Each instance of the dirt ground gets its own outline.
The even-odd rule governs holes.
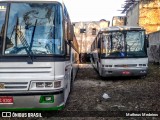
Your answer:
[[[71,111],[78,111],[80,115],[81,114],[86,114],[88,113],[83,111],[89,111],[87,112],[95,111],[92,115],[99,111],[103,112],[104,111],[114,111],[117,113],[121,114],[120,110],[121,111],[129,112],[134,111],[160,111],[160,66],[151,64],[149,66],[149,74],[144,78],[130,77],[126,78],[122,77],[114,78],[108,78],[102,79],[95,70],[90,64],[81,64],[76,79],[74,83],[74,87],[72,91],[68,100],[68,102],[64,110],[64,112]],[[131,119],[129,118],[112,118],[110,119],[116,120]],[[105,92],[110,98],[106,99],[102,97]],[[140,120],[144,118],[139,117],[137,118],[132,118],[132,120]],[[149,117],[148,120],[152,119],[154,120],[159,118],[153,117]],[[103,118],[98,118],[99,119],[105,119],[105,117],[101,117]],[[93,118],[86,118],[92,120]],[[86,116],[89,117],[93,117],[91,116]],[[52,118],[54,117],[49,116]]]
[[[157,65],[150,64],[149,67],[149,74],[144,78],[131,77],[129,78],[120,77],[116,78],[103,78],[105,79],[100,78],[98,74],[93,68],[91,65],[81,65],[74,83],[74,87],[69,99],[68,103],[65,109],[66,110],[70,110],[74,111],[77,110],[86,111],[87,110],[92,111],[90,110],[97,111],[129,111],[160,111],[160,67]],[[104,93],[108,94],[110,98],[106,100],[102,97]]]
[[[136,117],[135,119],[134,117],[112,118],[114,117],[113,113],[123,114],[124,113],[119,111],[123,111],[127,112],[136,111],[160,111],[160,66],[151,64],[149,66],[149,74],[144,78],[130,77],[126,78],[122,77],[114,78],[108,78],[102,79],[95,70],[90,64],[81,64],[75,81],[74,82],[74,88],[73,88],[68,100],[65,108],[62,112],[69,114],[72,113],[69,117],[63,117],[64,114],[62,113],[62,117],[55,117],[54,118],[55,114],[51,112],[44,112],[45,117],[43,118],[37,118],[40,120],[46,119],[53,120],[51,119],[57,120],[61,119],[61,120],[65,119],[70,120],[74,119],[79,120],[83,119],[94,120],[103,120],[107,119],[112,120],[122,120],[126,119],[137,120],[143,120],[144,118],[140,117]],[[105,116],[100,116],[108,113],[111,111],[113,111],[111,116],[106,118]],[[149,120],[153,119],[154,120],[158,120],[158,118],[156,117],[145,118],[145,120]],[[110,98],[106,99],[102,97],[105,92]],[[87,116],[88,112],[90,114],[92,111],[92,114]],[[102,114],[98,117],[97,113]],[[74,115],[77,114],[78,116]]]

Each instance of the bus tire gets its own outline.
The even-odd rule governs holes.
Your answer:
[[[97,70],[99,74],[99,76],[102,76],[100,70],[98,62],[97,63]]]

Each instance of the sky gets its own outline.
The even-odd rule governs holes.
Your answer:
[[[113,16],[122,16],[125,15],[120,13],[122,12],[117,10],[122,10],[122,8],[121,7],[125,0],[63,0],[66,6],[70,16],[72,22],[89,21],[98,21],[102,19],[105,19],[111,21]]]

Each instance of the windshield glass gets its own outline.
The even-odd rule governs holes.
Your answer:
[[[144,31],[128,31],[126,32],[113,32],[105,33],[103,34],[103,38],[101,48],[101,56],[104,57],[141,57],[146,56],[146,54],[144,50]]]
[[[28,54],[30,55],[35,54],[33,55],[50,54],[63,54],[62,35],[62,10],[60,5],[59,4],[43,3],[11,3],[10,8],[9,16],[8,31],[7,29],[6,43],[5,54],[10,55],[24,55]]]
[[[127,56],[134,56],[132,57],[137,56],[145,56],[146,55],[144,49],[144,32],[130,31],[131,32],[126,32],[126,40],[127,48],[126,46],[127,50]]]

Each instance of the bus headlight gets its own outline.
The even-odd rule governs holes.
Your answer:
[[[37,82],[36,84],[36,88],[44,88],[44,84],[45,86],[44,82]]]
[[[62,81],[60,80],[56,80],[58,81],[32,81],[30,86],[30,90],[47,90],[61,88],[62,86]]]
[[[53,87],[53,82],[45,82],[45,87]]]
[[[61,87],[61,81],[55,81],[54,84],[54,88],[58,88]]]

